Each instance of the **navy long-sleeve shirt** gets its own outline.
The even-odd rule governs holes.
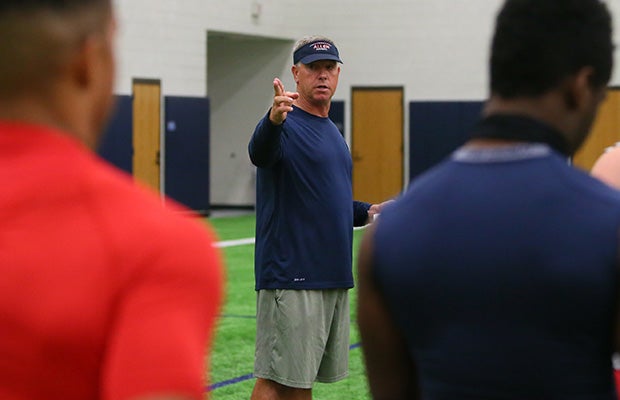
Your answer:
[[[351,185],[352,167],[351,155],[344,139],[330,119],[312,115],[295,106],[282,125],[273,125],[267,115],[258,123],[249,145],[250,160],[258,167],[257,176],[255,269],[256,289],[321,289],[353,287],[352,264],[352,226],[366,223],[369,204],[353,201]]]

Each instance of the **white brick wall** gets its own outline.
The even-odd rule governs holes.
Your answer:
[[[337,41],[345,62],[338,98],[348,98],[348,87],[352,85],[405,85],[407,100],[482,99],[486,94],[486,60],[494,16],[502,0],[315,0],[310,2],[297,0],[115,0],[120,24],[118,47],[119,51],[119,66],[118,93],[130,93],[131,79],[135,77],[162,79],[164,94],[202,96],[206,95],[206,34],[208,30],[293,40],[306,34],[323,33]],[[608,4],[620,22],[620,0],[609,0]],[[260,5],[261,15],[257,20],[251,16],[254,2]],[[620,82],[620,73],[615,73],[613,84]],[[616,29],[616,42],[620,42],[620,29]],[[617,61],[615,71],[620,69]]]
[[[324,34],[336,41],[344,61],[336,99],[345,101],[345,137],[350,138],[350,94],[352,86],[402,86],[405,90],[405,103],[416,100],[483,100],[487,93],[487,66],[488,50],[496,12],[503,0],[181,0],[115,0],[120,28],[118,40],[119,70],[116,93],[130,94],[132,78],[161,79],[163,95],[208,96],[212,99],[212,202],[223,204],[253,204],[252,168],[247,159],[245,147],[253,126],[270,104],[272,76],[281,76],[287,89],[295,89],[290,74],[290,53],[287,61],[279,48],[275,61],[254,66],[257,74],[243,83],[236,82],[237,92],[226,95],[227,82],[249,74],[254,59],[246,53],[251,50],[251,37],[259,37],[260,46],[269,46],[269,40],[283,39],[293,42],[300,37],[311,34]],[[218,42],[218,52],[207,52],[208,32],[242,35],[241,42],[227,47]],[[620,0],[607,0],[616,22],[615,42],[620,44]],[[620,61],[617,56],[612,84],[620,83]],[[224,71],[215,76],[207,76],[207,70]],[[260,8],[259,18],[252,17],[252,11]],[[405,108],[405,131],[408,125],[408,116]],[[209,60],[207,54],[218,59]]]
[[[276,6],[277,1],[261,0],[261,16],[258,20],[251,16],[253,0],[115,0],[119,30],[118,40],[119,70],[116,92],[120,94],[130,94],[132,78],[145,78],[162,79],[163,94],[168,95],[205,96],[207,92],[206,82],[207,58],[207,31],[216,31],[270,37],[280,37],[293,40],[295,36],[282,34],[291,31],[289,20],[282,17],[282,11]]]

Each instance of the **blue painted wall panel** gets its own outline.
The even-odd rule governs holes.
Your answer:
[[[98,154],[111,163],[123,170],[131,174],[132,172],[132,163],[133,151],[132,146],[133,118],[133,97],[128,95],[120,95],[116,97],[116,106],[113,114],[99,145]]]
[[[209,209],[209,202],[210,128],[210,107],[208,98],[166,96],[164,100],[165,114],[165,189],[168,196],[194,210],[207,213]]]
[[[412,102],[409,104],[410,120],[409,134],[410,140],[410,180],[414,178],[441,161],[467,140],[472,127],[478,119],[483,102]]]
[[[472,129],[481,117],[482,110],[485,102],[479,101],[471,102],[461,102],[461,128],[466,136],[468,136]]]

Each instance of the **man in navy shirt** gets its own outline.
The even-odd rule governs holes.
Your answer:
[[[311,399],[313,381],[334,382],[344,378],[348,372],[349,318],[348,289],[353,288],[352,263],[352,227],[366,224],[383,206],[353,201],[351,184],[352,162],[348,146],[333,122],[328,117],[331,100],[337,86],[341,60],[335,44],[328,38],[315,36],[302,39],[295,45],[292,70],[297,92],[286,92],[280,80],[274,79],[274,98],[272,108],[258,124],[249,144],[249,156],[257,168],[257,205],[255,268],[257,299],[257,331],[255,369],[256,382],[251,399]]]
[[[605,93],[612,69],[611,16],[601,0],[507,0],[497,17],[490,62],[490,97],[469,142],[447,159],[412,183],[406,194],[381,213],[381,217],[364,239],[360,250],[358,318],[371,391],[374,399],[581,399],[615,399],[611,358],[617,344],[620,193],[567,164],[569,158],[585,139]]]

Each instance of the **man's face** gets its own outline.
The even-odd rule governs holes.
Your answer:
[[[311,104],[328,104],[336,91],[340,71],[340,67],[336,61],[330,60],[320,60],[307,64],[300,63],[297,65],[293,66],[293,73],[297,86],[297,93]]]

